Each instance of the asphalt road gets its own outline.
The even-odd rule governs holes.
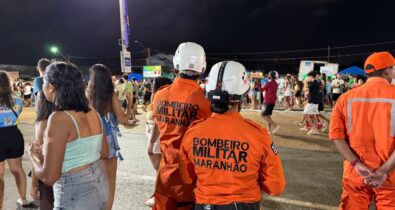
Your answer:
[[[285,209],[293,210],[316,209],[336,209],[340,198],[341,192],[342,158],[333,148],[325,135],[314,137],[308,137],[296,127],[293,123],[298,117],[298,113],[281,113],[275,112],[274,117],[282,127],[278,136],[273,137],[274,142],[279,145],[280,154],[283,162],[287,183],[286,191],[281,197],[272,197],[265,195],[261,206],[265,209],[276,209],[280,210]],[[121,151],[125,158],[125,160],[119,163],[117,175],[117,187],[114,205],[114,210],[139,210],[150,209],[143,205],[144,200],[150,197],[154,189],[155,177],[155,173],[146,154],[147,140],[145,136],[145,115],[138,115],[140,122],[135,126],[126,128],[121,126],[123,137],[120,139]],[[38,209],[36,208],[18,208],[16,205],[17,193],[15,183],[12,176],[8,170],[6,170],[5,179],[5,187],[4,210],[21,209]],[[34,116],[32,109],[25,109],[21,119],[20,128],[24,134],[26,142],[33,138],[34,130],[33,122]],[[248,117],[257,121],[261,122],[259,114],[254,112],[242,113]],[[26,171],[30,171],[30,165],[26,155],[23,158],[23,165]],[[31,189],[28,186],[28,195]],[[30,184],[30,177],[28,181]]]

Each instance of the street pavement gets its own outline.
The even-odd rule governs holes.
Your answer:
[[[276,111],[273,118],[280,124],[281,128],[277,135],[273,136],[273,141],[278,145],[285,172],[287,183],[286,191],[279,197],[263,196],[262,207],[265,209],[288,210],[322,209],[337,209],[341,193],[342,159],[328,139],[326,133],[319,136],[308,136],[293,123],[300,117],[300,112],[284,112]],[[150,208],[143,206],[144,200],[150,197],[154,191],[155,177],[155,172],[147,156],[146,149],[148,144],[145,134],[145,115],[141,113],[138,117],[140,121],[135,126],[129,127],[120,126],[123,136],[120,140],[121,152],[126,160],[119,162],[117,174],[117,186],[114,205],[114,210],[145,210]],[[5,178],[5,194],[3,210],[22,209],[38,209],[33,208],[20,208],[16,206],[17,193],[14,180],[8,169],[6,169]],[[26,108],[21,117],[20,128],[24,134],[26,143],[34,138],[34,111],[30,108]],[[257,112],[243,112],[244,116],[262,124],[262,120]],[[23,158],[23,166],[27,173],[31,168],[26,154]],[[28,199],[30,192],[30,178],[28,178]]]

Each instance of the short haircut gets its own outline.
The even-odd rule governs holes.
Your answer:
[[[43,58],[39,60],[37,65],[38,65],[40,71],[43,72],[45,71],[46,67],[50,65],[51,64],[50,60],[46,59],[47,58]]]
[[[366,74],[368,78],[375,77],[384,77],[384,74],[386,69],[382,69],[384,70],[380,70],[374,71],[370,73]]]
[[[128,75],[126,74],[121,77],[125,80],[126,83],[128,80]]]

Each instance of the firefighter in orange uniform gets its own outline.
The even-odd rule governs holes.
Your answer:
[[[242,117],[239,112],[241,108],[242,100],[249,88],[249,84],[245,69],[242,64],[232,61],[226,61],[215,64],[211,70],[206,88],[211,105],[211,109],[214,113],[207,119],[194,122],[185,135],[180,150],[179,157],[181,178],[186,183],[196,185],[194,192],[196,199],[195,210],[256,210],[260,210],[261,190],[271,195],[279,195],[285,190],[285,180],[280,158],[267,130],[259,125]]]
[[[210,103],[205,97],[203,91],[197,82],[206,67],[206,62],[204,49],[199,44],[189,42],[183,43],[178,47],[173,60],[175,70],[178,72],[178,76],[171,85],[163,88],[156,93],[153,100],[153,117],[156,124],[153,130],[148,149],[148,152],[152,151],[153,144],[160,133],[160,145],[163,157],[159,168],[155,192],[154,194],[155,204],[153,209],[158,210],[164,210],[191,209],[194,202],[193,185],[186,185],[181,181],[178,168],[178,153],[182,139],[190,124],[197,120],[208,118],[211,114],[210,107]]]
[[[391,84],[395,77],[395,59],[390,53],[386,52],[373,53],[368,57],[364,65],[365,71],[368,77],[366,84],[351,90],[342,95],[338,100],[332,114],[329,137],[333,140],[337,148],[344,158],[343,187],[341,202],[339,209],[350,210],[368,210],[370,204],[373,199],[378,210],[395,209],[395,174],[392,172],[395,167],[395,142],[395,88]]]

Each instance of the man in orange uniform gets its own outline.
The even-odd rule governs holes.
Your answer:
[[[395,166],[394,144],[395,130],[395,87],[391,86],[391,82],[395,77],[395,59],[389,52],[381,52],[370,55],[365,62],[365,71],[368,77],[367,83],[357,88],[351,90],[341,96],[338,100],[332,114],[329,137],[333,140],[337,148],[344,158],[343,191],[340,207],[339,209],[352,210],[356,209],[361,210],[368,209],[373,198],[378,210],[387,209],[395,209],[395,174],[392,173]]]
[[[179,156],[181,177],[185,183],[190,184],[196,183],[195,193],[196,199],[194,210],[260,210],[261,190],[271,195],[280,195],[285,188],[285,180],[281,161],[277,150],[272,141],[268,131],[252,121],[243,118],[239,113],[243,97],[248,91],[249,85],[244,66],[234,61],[225,61],[214,65],[210,72],[207,86],[208,98],[212,103],[211,108],[214,113],[207,119],[194,122],[185,135],[182,143]]]
[[[178,160],[177,158],[182,139],[190,124],[197,120],[206,118],[211,115],[210,107],[210,103],[205,97],[201,88],[197,82],[206,67],[206,63],[204,49],[197,43],[182,43],[178,48],[173,59],[174,67],[179,73],[178,78],[175,79],[172,85],[165,87],[155,94],[153,102],[153,117],[157,126],[153,129],[153,133],[148,150],[152,149],[151,142],[155,142],[159,129],[160,135],[160,145],[163,157],[159,168],[158,175],[154,197],[155,199],[155,205],[152,209],[162,210],[190,209],[194,201],[193,186],[183,184],[180,178],[178,168]]]

